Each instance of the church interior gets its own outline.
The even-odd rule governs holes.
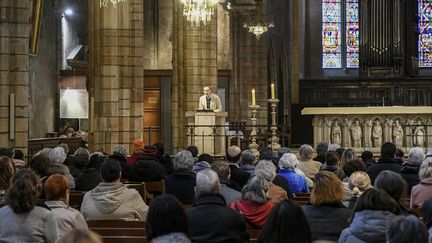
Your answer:
[[[429,242],[432,238],[432,0],[0,0],[0,242],[7,242],[314,242]]]

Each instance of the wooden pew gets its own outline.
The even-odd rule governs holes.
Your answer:
[[[147,203],[150,204],[151,200],[155,197],[159,195],[165,194],[165,181],[163,180],[159,181],[147,182],[145,182],[145,186],[147,193]]]
[[[144,182],[140,182],[136,183],[127,183],[123,184],[125,185],[130,189],[134,189],[138,191],[144,202],[147,202],[147,195],[146,186]]]
[[[69,206],[79,211],[82,203],[85,192],[81,191],[71,191],[69,195]]]
[[[145,222],[141,221],[133,221],[111,220],[92,220],[87,222],[88,228],[99,234],[105,243],[112,243],[116,242],[123,243],[148,242],[146,234],[145,226]]]
[[[293,200],[299,204],[300,205],[304,205],[309,203],[310,201],[310,193],[294,193]]]

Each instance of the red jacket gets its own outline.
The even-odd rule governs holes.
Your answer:
[[[240,200],[236,202],[232,202],[229,207],[235,210],[236,210],[242,214],[246,222],[251,225],[257,228],[262,228],[264,225],[274,205],[271,201],[267,201],[266,203],[262,204],[258,204],[254,202],[248,200],[240,199]]]

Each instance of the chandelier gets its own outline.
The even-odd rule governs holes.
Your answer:
[[[183,14],[188,22],[190,22],[194,27],[198,27],[202,24],[205,25],[209,22],[210,22],[212,17],[214,13],[214,7],[217,2],[217,0],[180,0],[183,4]]]
[[[112,5],[116,9],[118,4],[126,1],[127,0],[100,0],[100,8],[105,7],[109,7],[109,5]]]
[[[257,1],[257,8],[256,6],[257,11],[255,13],[254,20],[249,23],[244,23],[243,26],[244,28],[248,29],[248,32],[254,34],[257,40],[259,40],[264,33],[268,31],[269,28],[274,27],[273,23],[268,23],[262,20],[261,8],[260,3],[262,1]]]

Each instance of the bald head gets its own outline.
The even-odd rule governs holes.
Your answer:
[[[227,149],[226,154],[227,161],[231,163],[238,163],[240,159],[241,151],[241,149],[237,146],[232,146]]]

